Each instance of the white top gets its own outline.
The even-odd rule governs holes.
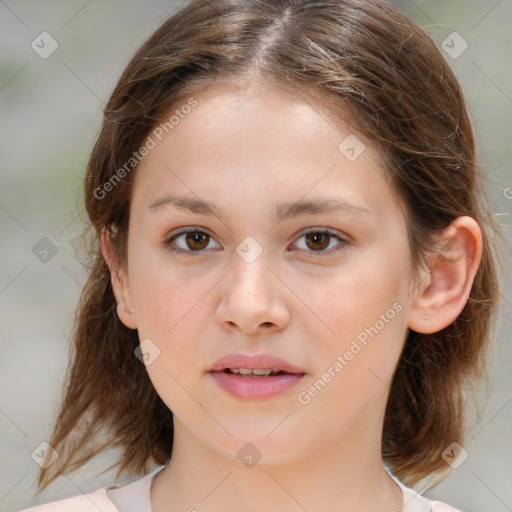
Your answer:
[[[98,508],[103,512],[152,512],[150,497],[150,490],[153,476],[164,468],[160,467],[141,478],[125,486],[115,485],[86,494],[76,496],[55,502],[26,509],[19,512],[98,512]],[[413,490],[405,486],[388,471],[391,477],[401,489],[403,498],[401,512],[462,512],[438,501],[432,501],[422,496]]]

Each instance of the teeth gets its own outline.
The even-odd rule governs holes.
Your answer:
[[[257,375],[269,375],[272,373],[272,369],[253,369],[252,372],[253,373]]]
[[[273,372],[276,373],[280,370],[276,369],[255,369],[235,368],[230,368],[229,370],[230,372],[235,374],[250,375],[252,374],[262,376],[268,376],[272,374]]]

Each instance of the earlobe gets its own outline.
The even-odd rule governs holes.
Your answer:
[[[414,331],[426,334],[437,332],[454,322],[464,308],[469,297],[474,279],[481,261],[482,251],[482,233],[478,224],[472,217],[464,216],[456,219],[444,231],[441,238],[442,242],[440,249],[433,254],[429,271],[418,287],[413,303],[409,311],[409,318],[408,327]]]
[[[111,278],[111,283],[117,304],[117,313],[120,319],[126,327],[133,329],[137,328],[135,313],[131,298],[131,294],[127,277],[124,270],[120,268],[112,246],[110,235],[107,229],[103,228],[101,236],[101,250],[104,258],[110,270]]]

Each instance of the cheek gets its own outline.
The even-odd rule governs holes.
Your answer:
[[[194,379],[197,378],[198,356],[201,352],[199,344],[208,316],[207,306],[208,302],[206,295],[213,285],[210,279],[184,274],[182,270],[165,262],[158,262],[156,259],[140,267],[139,273],[134,274],[133,286],[134,304],[137,317],[137,325],[140,340],[150,338],[158,348],[160,354],[146,369],[156,391],[169,408],[174,411],[188,410],[196,406],[188,391],[194,388]]]
[[[367,254],[360,258],[354,257],[355,263],[332,274],[323,281],[313,278],[301,286],[301,295],[308,298],[306,302],[316,314],[318,320],[312,320],[324,333],[323,339],[328,341],[329,337],[346,340],[356,336],[359,332],[372,325],[388,312],[386,318],[395,317],[394,313],[401,307],[392,305],[398,303],[404,308],[403,302],[405,297],[406,279],[400,263],[387,260],[380,255]]]
[[[353,395],[354,400],[380,393],[390,382],[403,345],[406,328],[406,303],[407,276],[404,272],[407,253],[401,254],[398,247],[394,259],[381,250],[357,258],[357,263],[338,273],[321,287],[317,287],[318,281],[311,281],[311,286],[303,290],[304,296],[308,297],[308,303],[312,305],[320,320],[312,319],[318,332],[325,333],[317,338],[315,349],[319,364],[315,378],[320,377],[330,369],[336,376],[329,385],[333,398],[341,393],[345,396]],[[337,357],[342,356],[341,363]]]
[[[214,288],[219,276],[212,272],[201,272],[195,267],[179,266],[171,262],[165,253],[153,255],[148,250],[144,260],[132,257],[133,269],[130,279],[139,336],[140,340],[149,339],[159,348],[159,356],[147,369],[154,386],[166,403],[170,406],[169,400],[176,400],[183,395],[183,386],[190,389],[193,372],[202,364],[203,351],[199,345],[211,323],[212,307],[208,295]]]
[[[164,251],[156,250],[143,253],[135,253],[131,259],[130,276],[130,287],[133,299],[139,333],[140,337],[152,337],[163,340],[173,336],[174,331],[181,330],[190,321],[190,317],[198,318],[201,303],[201,298],[211,287],[206,275],[204,279],[193,272],[192,268],[181,267],[171,261]]]

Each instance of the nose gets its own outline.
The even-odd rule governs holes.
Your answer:
[[[234,253],[234,266],[223,281],[222,295],[216,313],[216,321],[226,330],[238,330],[247,335],[256,334],[260,331],[267,334],[281,330],[289,323],[290,317],[287,301],[286,287],[276,274],[274,270],[269,267],[268,262],[263,253],[259,258],[249,263]]]

